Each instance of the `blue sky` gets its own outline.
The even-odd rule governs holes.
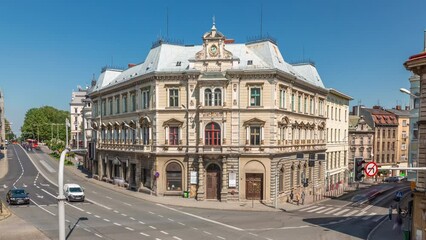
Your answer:
[[[98,76],[102,67],[106,65],[125,66],[129,63],[143,62],[152,44],[158,37],[167,35],[166,12],[169,12],[168,36],[188,44],[200,44],[202,35],[211,28],[213,15],[216,19],[216,27],[228,38],[232,38],[239,42],[246,42],[247,38],[260,34],[260,9],[263,5],[263,34],[267,33],[277,39],[279,47],[285,60],[291,62],[309,59],[314,61],[326,87],[337,89],[353,97],[352,106],[360,101],[367,106],[379,104],[390,109],[397,104],[408,105],[409,97],[399,92],[400,87],[409,88],[408,78],[411,74],[401,65],[408,57],[423,50],[423,32],[426,27],[426,0],[321,0],[195,1],[164,1],[62,0],[0,0],[0,89],[4,91],[6,118],[11,121],[14,132],[18,134],[27,109],[48,105],[59,109],[68,110],[72,90],[90,83],[93,75]]]

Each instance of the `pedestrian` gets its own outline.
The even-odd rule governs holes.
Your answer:
[[[392,219],[392,214],[393,208],[391,204],[389,207],[388,213],[389,219],[390,222]]]
[[[288,202],[293,203],[294,193],[293,195],[293,190],[291,190],[290,197],[290,201]]]
[[[298,193],[300,192],[296,193],[296,201],[297,205],[299,205],[300,199],[300,193]]]
[[[305,192],[303,191],[302,190],[301,197],[301,204],[304,205],[305,196]]]

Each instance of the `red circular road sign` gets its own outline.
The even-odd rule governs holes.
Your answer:
[[[378,167],[376,163],[374,162],[369,162],[365,167],[364,171],[366,174],[366,175],[371,177],[377,174],[378,170]]]

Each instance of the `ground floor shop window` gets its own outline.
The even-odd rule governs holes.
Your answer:
[[[182,189],[182,170],[179,164],[175,162],[171,162],[173,163],[169,163],[166,168],[167,188],[168,191],[181,191]]]

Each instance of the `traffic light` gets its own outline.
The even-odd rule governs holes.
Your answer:
[[[363,165],[365,162],[363,158],[355,158],[354,161],[354,171],[355,181],[363,181],[361,180],[365,177],[364,172],[364,167]]]

